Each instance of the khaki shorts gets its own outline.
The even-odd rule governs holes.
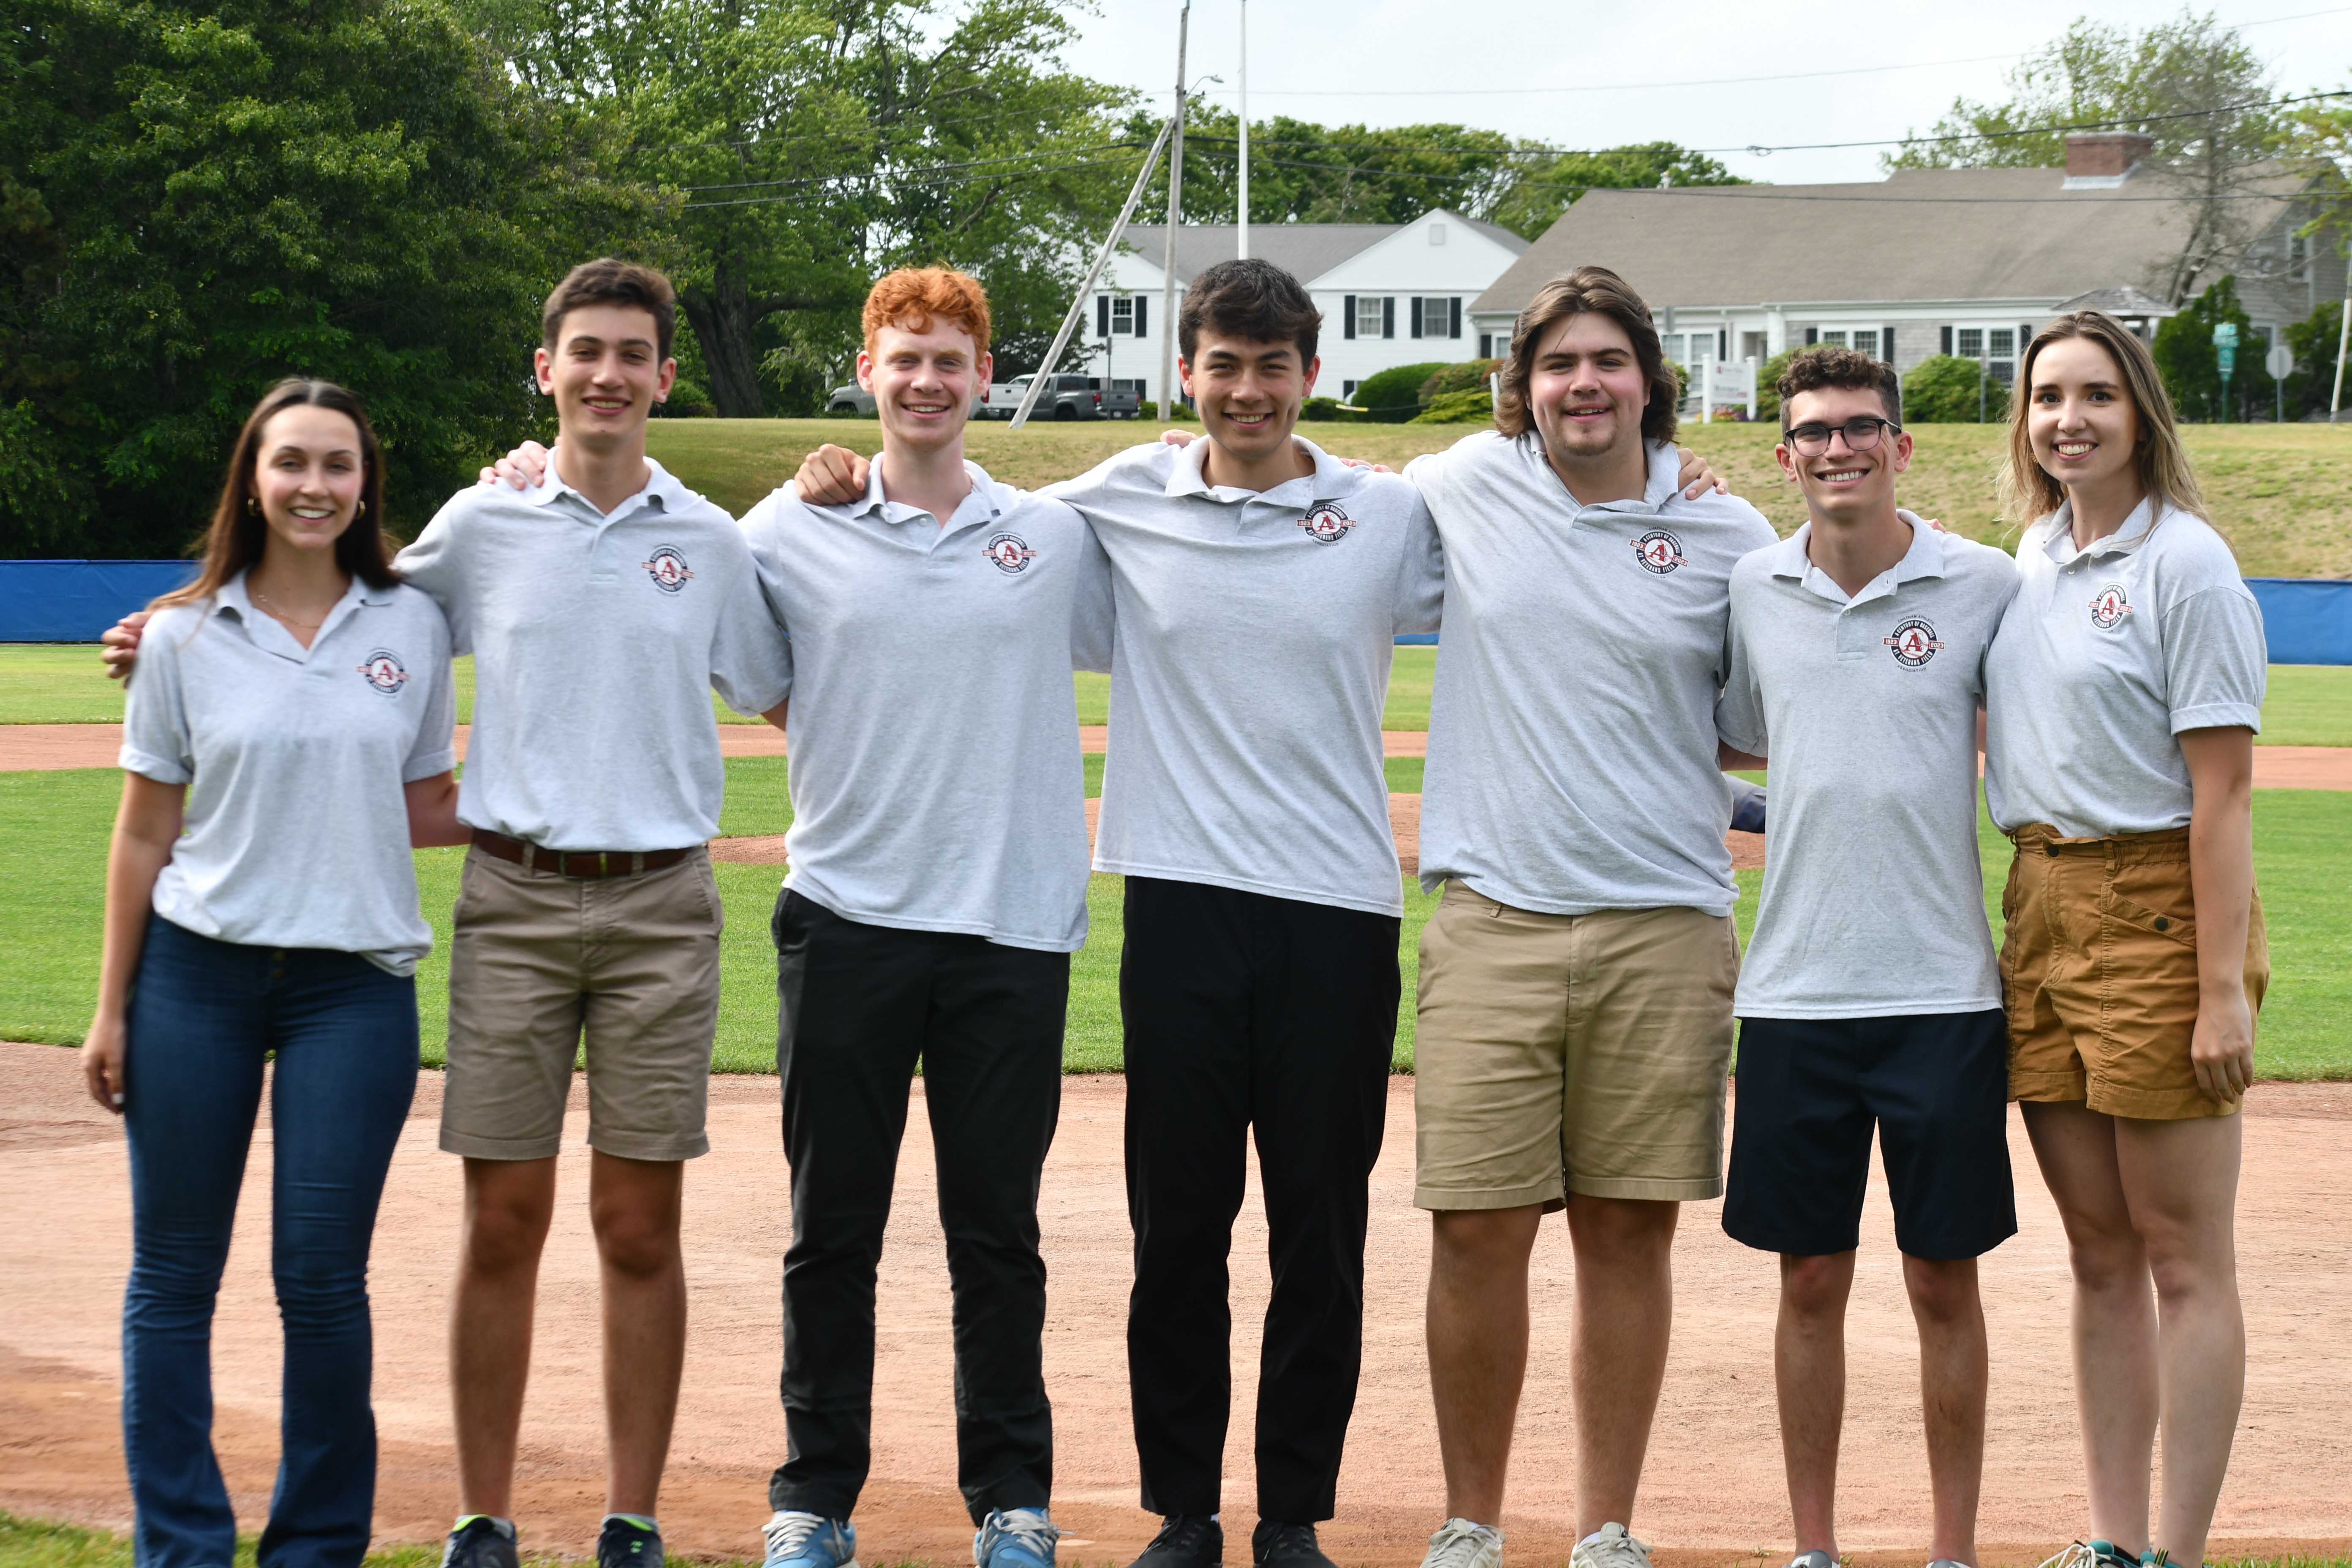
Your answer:
[[[2198,1085],[2189,1053],[2200,993],[2187,828],[2102,839],[2063,837],[2048,825],[2032,824],[2011,835],[2017,849],[2001,902],[2008,927],[2000,963],[2010,1036],[2010,1095],[2018,1101],[2084,1103],[2094,1111],[2140,1119],[2179,1120],[2232,1114],[2239,1106],[2210,1099]],[[2259,895],[2250,907],[2244,982],[2249,1004],[2258,1014],[2271,972]]]
[[[719,992],[719,943],[724,915],[708,854],[699,849],[675,865],[631,877],[575,879],[470,851],[464,866],[451,950],[448,1061],[440,1144],[447,1152],[478,1159],[526,1160],[556,1156],[576,1058],[585,1037],[590,1146],[613,1156],[646,1161],[677,1161],[706,1153],[708,1084]]]
[[[1702,1200],[1722,1195],[1725,1079],[1734,1042],[1733,996],[1740,961],[1732,920],[1685,908],[1599,911],[1572,917],[1529,912],[1498,903],[1452,880],[1422,937],[1415,1053],[1416,1206],[1439,1211],[1563,1205],[1565,1193],[1624,1199]]]

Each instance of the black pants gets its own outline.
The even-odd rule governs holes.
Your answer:
[[[1264,1331],[1255,1434],[1259,1517],[1304,1523],[1328,1519],[1360,1367],[1368,1179],[1381,1149],[1400,987],[1399,919],[1202,885],[1129,878],[1120,977],[1127,1078],[1126,1161],[1136,1266],[1129,1327],[1130,1384],[1145,1509],[1163,1514],[1217,1512],[1232,1389],[1228,1255],[1245,1183],[1246,1139],[1255,1128],[1269,1225],[1272,1289]]]
[[[1056,1127],[1069,956],[996,945],[975,936],[893,929],[851,921],[788,889],[780,896],[772,924],[779,956],[779,1046],[784,1145],[792,1173],[793,1237],[783,1265],[783,1398],[789,1456],[771,1479],[771,1506],[849,1518],[869,1471],[877,1274],[915,1066],[924,1072],[951,1286],[959,1485],[976,1524],[993,1510],[1046,1506],[1052,1489],[1052,1426],[1040,1360],[1046,1290],[1036,1211],[1040,1173]]]

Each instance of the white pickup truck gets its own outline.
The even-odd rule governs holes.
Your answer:
[[[1131,390],[1105,390],[1099,377],[1066,374],[1054,377],[1051,385],[1041,391],[1030,416],[1032,419],[1059,421],[1139,416],[1140,411],[1139,397]],[[991,384],[974,411],[975,417],[1011,420],[1034,376],[1024,374],[1008,383]]]

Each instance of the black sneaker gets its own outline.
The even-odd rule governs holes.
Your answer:
[[[1337,1568],[1320,1550],[1316,1530],[1312,1523],[1286,1523],[1267,1520],[1259,1521],[1253,1534],[1253,1558],[1255,1568]]]
[[[468,1515],[448,1534],[440,1568],[518,1568],[516,1538],[488,1515]]]
[[[664,1545],[657,1529],[650,1521],[614,1513],[605,1517],[597,1542],[595,1554],[598,1568],[662,1568],[664,1562]]]
[[[1167,1515],[1161,1529],[1129,1568],[1222,1568],[1223,1535],[1221,1523],[1207,1516]]]

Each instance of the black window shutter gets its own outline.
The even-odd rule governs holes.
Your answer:
[[[1357,336],[1357,296],[1345,296],[1343,300],[1343,338],[1352,340]]]
[[[1417,339],[1423,336],[1423,301],[1422,297],[1414,296],[1411,298],[1411,337]]]
[[[1880,336],[1880,359],[1886,363],[1893,363],[1895,358],[1895,338],[1894,326],[1890,324],[1882,327]]]
[[[1954,351],[1954,327],[1946,324],[1940,331],[1940,353],[1945,355],[1951,355]]]
[[[1717,335],[1717,359],[1724,361],[1728,361],[1728,332],[1727,328],[1718,330]]]
[[[1134,335],[1139,338],[1147,335],[1147,300],[1139,295],[1134,300],[1133,310]]]
[[[1479,335],[1478,358],[1485,359],[1493,357],[1492,353],[1492,334],[1483,333]]]
[[[1110,298],[1107,295],[1097,295],[1097,335],[1106,337],[1109,335],[1110,328]]]
[[[1805,331],[1805,345],[1810,346],[1817,345],[1819,340],[1819,329],[1815,327],[1807,327]]]
[[[1381,311],[1381,335],[1383,339],[1392,339],[1395,335],[1395,301],[1393,297],[1383,297]]]
[[[1448,336],[1455,340],[1462,337],[1461,300],[1457,296],[1449,301],[1449,326]]]

